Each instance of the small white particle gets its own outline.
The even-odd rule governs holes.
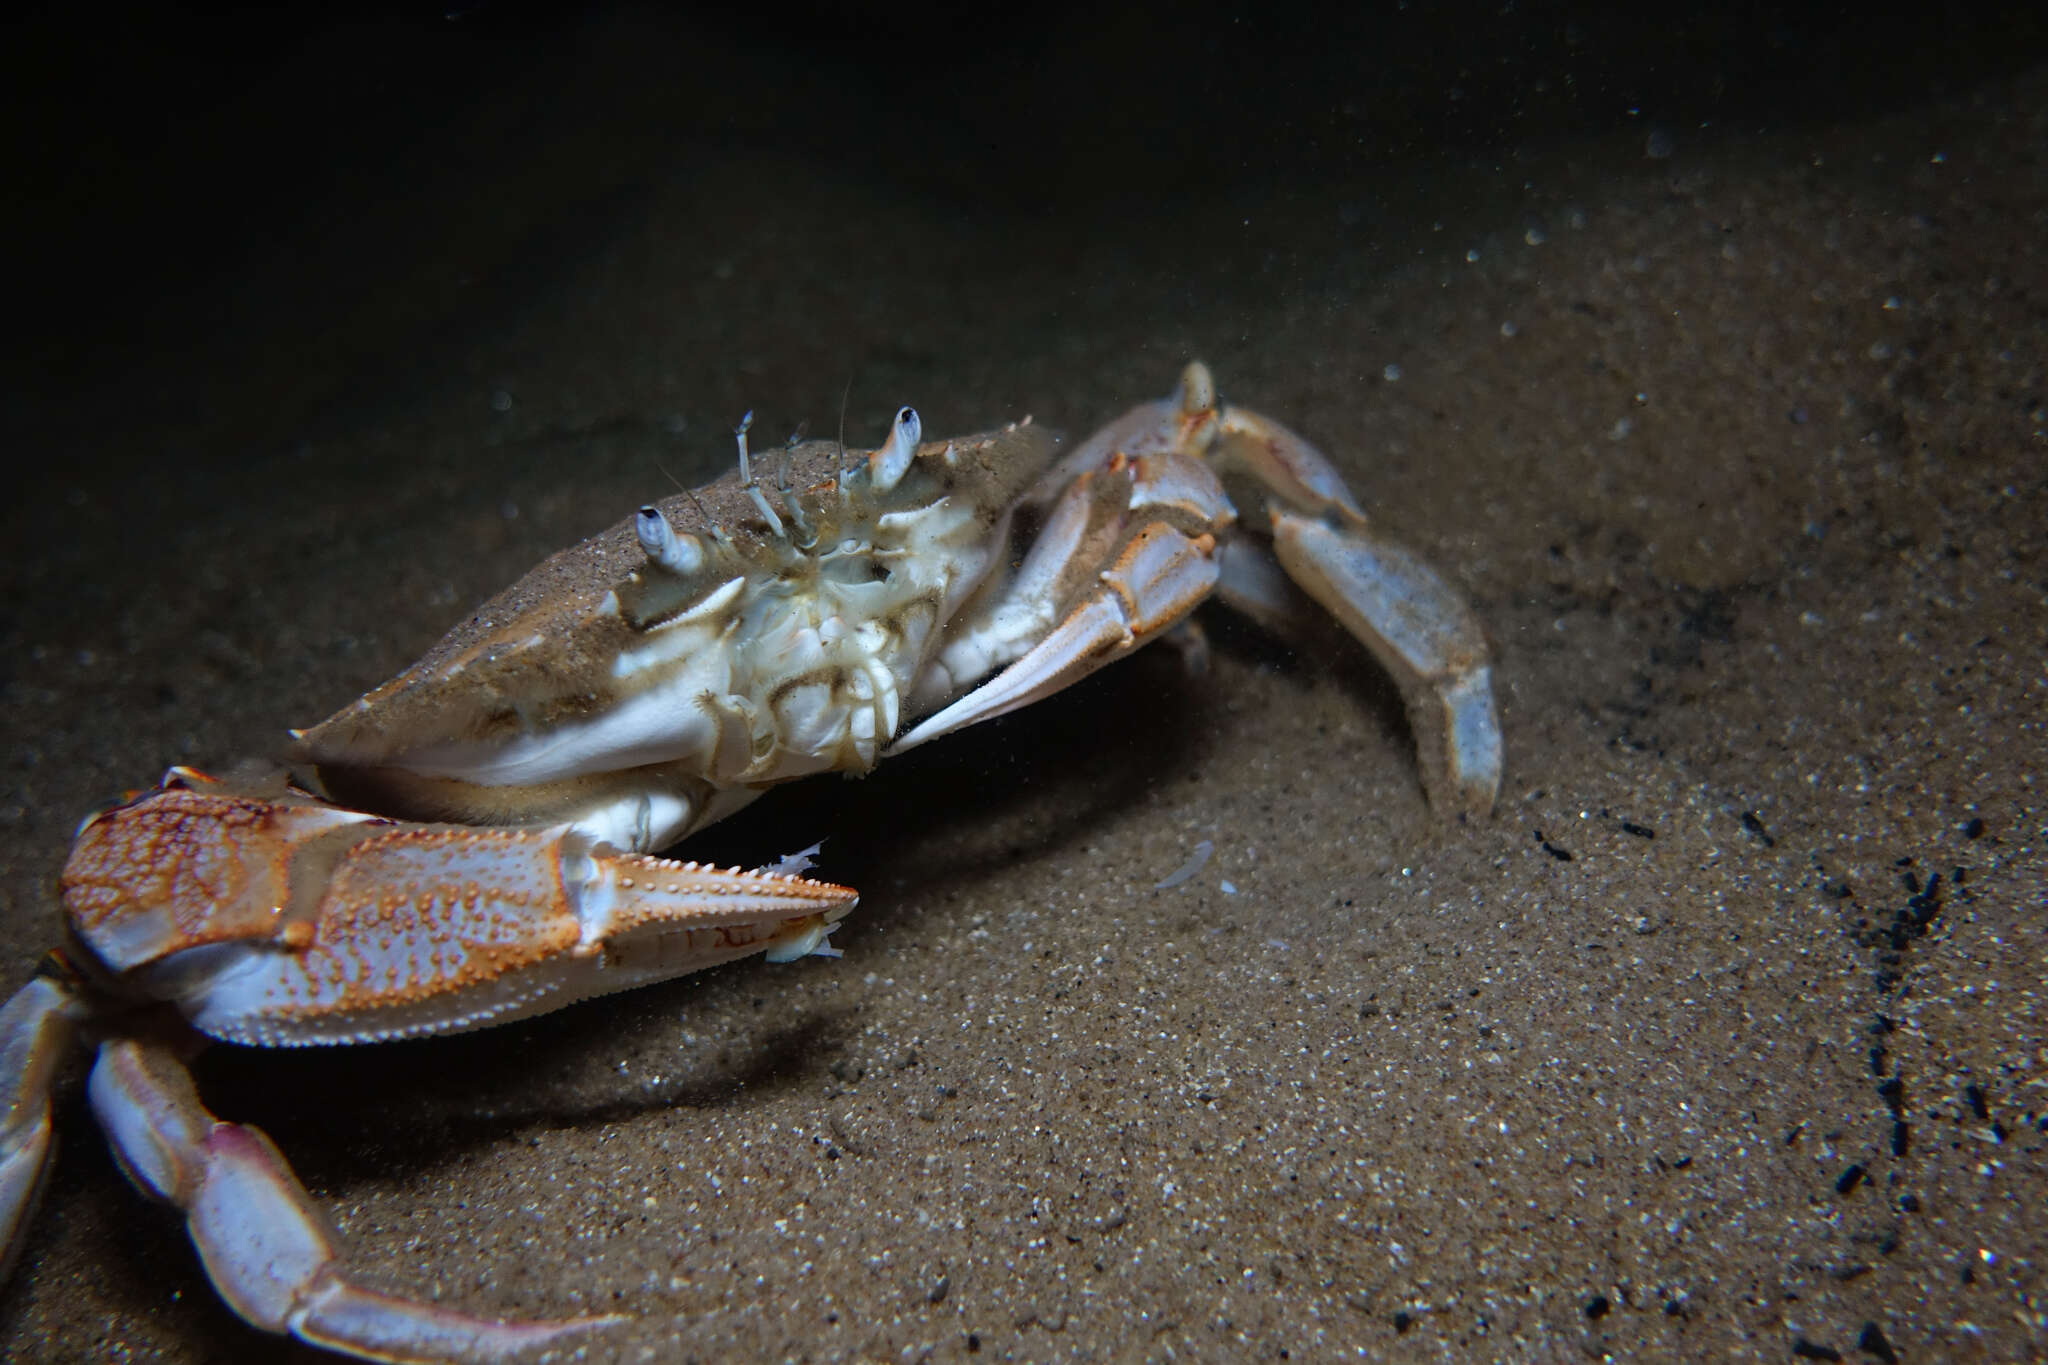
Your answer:
[[[1179,886],[1193,878],[1209,860],[1213,852],[1213,841],[1203,840],[1195,845],[1189,857],[1174,871],[1153,886],[1153,890],[1164,890]]]

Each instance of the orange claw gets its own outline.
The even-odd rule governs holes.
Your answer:
[[[342,810],[298,792],[268,800],[212,785],[198,790],[175,784],[98,819],[83,831],[62,876],[63,898],[92,975],[115,980],[122,991],[168,1002],[211,1038],[269,1046],[373,1041],[460,1031],[518,1018],[761,952],[790,956],[809,951],[858,900],[851,889],[771,872],[729,870],[612,851],[565,826],[543,831],[415,825]]]

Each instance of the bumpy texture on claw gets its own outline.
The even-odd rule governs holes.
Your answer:
[[[851,889],[770,872],[749,872],[612,852],[567,828],[533,831],[407,825],[328,807],[300,794],[275,799],[243,795],[187,774],[174,774],[171,786],[93,821],[82,833],[63,874],[63,895],[77,938],[119,988],[173,1004],[201,1031],[217,1039],[271,1046],[377,1041],[483,1027],[759,953],[786,955],[794,943],[807,950],[858,901]]]
[[[334,1232],[269,1139],[256,1128],[222,1122],[202,1106],[184,1065],[161,1044],[129,1039],[104,1044],[89,1083],[91,1102],[120,1164],[140,1190],[181,1210],[212,1284],[236,1313],[258,1328],[371,1360],[399,1362],[459,1361],[485,1363],[519,1359],[622,1320],[613,1316],[546,1321],[508,1321],[478,1317],[361,1287],[344,1270]]]

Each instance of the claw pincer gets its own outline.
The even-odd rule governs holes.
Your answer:
[[[64,873],[64,898],[90,974],[110,976],[110,987],[174,1004],[197,1029],[215,1039],[267,1046],[367,1042],[479,1028],[808,939],[853,908],[854,891],[799,878],[616,853],[568,826],[537,831],[406,824],[330,807],[302,795],[273,800],[191,786],[186,775],[163,790],[95,821],[82,834]]]

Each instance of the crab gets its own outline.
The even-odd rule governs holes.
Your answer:
[[[857,893],[805,877],[806,855],[754,872],[653,856],[781,783],[818,772],[864,773],[879,760],[1035,702],[1174,630],[1212,592],[1258,618],[1284,622],[1311,598],[1365,644],[1403,692],[1430,805],[1450,817],[1488,813],[1500,783],[1501,747],[1485,641],[1470,607],[1423,561],[1375,531],[1327,458],[1271,418],[1219,403],[1209,370],[1195,362],[1170,398],[1141,405],[1071,450],[1030,419],[984,435],[926,442],[914,409],[899,409],[883,445],[853,462],[835,442],[796,443],[755,455],[740,423],[737,469],[716,484],[660,502],[547,561],[463,621],[414,666],[312,729],[295,733],[290,760],[316,774],[322,797],[279,772],[221,780],[174,768],[159,788],[84,822],[60,880],[67,942],[0,1011],[0,1273],[17,1257],[50,1158],[52,1082],[75,1039],[96,1048],[86,1092],[120,1167],[145,1194],[179,1208],[215,1289],[249,1325],[365,1359],[497,1361],[569,1343],[615,1317],[509,1322],[360,1285],[325,1217],[265,1135],[207,1111],[186,1068],[208,1040],[276,1047],[371,1042],[480,1028],[755,954],[784,961],[823,952]],[[1224,478],[1264,490],[1268,536],[1245,533]]]

